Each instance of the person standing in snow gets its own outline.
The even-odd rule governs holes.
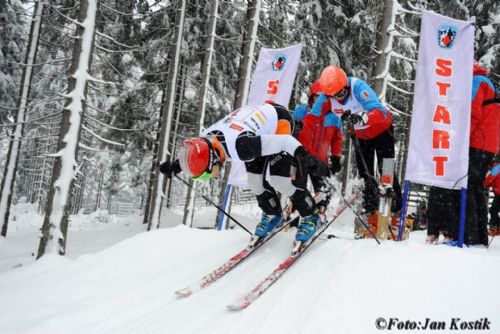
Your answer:
[[[492,165],[492,167],[487,173],[483,184],[486,189],[491,187],[493,191],[495,196],[491,206],[489,210],[490,216],[489,225],[489,229],[488,234],[492,236],[500,235],[500,215],[499,217],[500,209],[500,164],[497,162]],[[497,157],[497,161],[500,160]]]
[[[474,61],[473,70],[473,79],[471,103],[471,117],[467,195],[464,243],[468,245],[488,245],[487,215],[487,201],[483,185],[488,169],[492,162],[495,155],[499,153],[500,105],[495,99],[496,95],[495,87],[488,77],[488,71]],[[435,187],[434,191],[442,194],[441,199],[452,198],[453,204],[446,204],[441,201],[429,199],[429,227],[441,223],[443,217],[458,217],[460,205],[460,197],[456,195],[459,191]],[[455,243],[458,238],[458,218],[454,218],[449,220],[445,229],[445,242]],[[439,236],[436,231],[428,231],[427,243],[435,243]]]
[[[320,198],[325,197],[317,203],[320,208],[326,209],[329,203],[330,198],[329,185],[327,178],[341,170],[340,158],[342,151],[342,123],[340,117],[331,112],[331,104],[324,94],[322,94],[319,81],[315,81],[311,87],[307,104],[301,104],[296,107],[293,113],[293,117],[300,126],[298,131],[297,138],[310,154],[316,157],[329,168],[322,168],[326,173],[323,175],[312,175],[310,176],[316,197]]]
[[[258,106],[244,106],[223,118],[205,130],[200,138],[192,138],[184,140],[178,154],[178,159],[173,162],[166,161],[160,165],[160,171],[168,177],[181,172],[196,180],[207,180],[217,176],[225,160],[244,161],[250,190],[255,194],[259,205],[263,212],[262,218],[255,231],[255,236],[261,238],[266,237],[272,229],[282,221],[282,209],[277,191],[290,198],[294,207],[300,214],[302,219],[295,237],[297,241],[306,241],[314,235],[319,221],[318,211],[314,199],[306,189],[307,175],[317,173],[318,164],[309,162],[315,160],[292,134],[295,125],[290,111],[278,104],[265,104]],[[289,160],[280,158],[283,151],[293,157],[296,168],[292,168]],[[266,181],[265,174],[267,166],[270,172],[270,178]],[[289,183],[291,177],[295,180]]]
[[[342,120],[353,124],[355,135],[359,143],[360,151],[356,150],[356,163],[360,176],[364,179],[363,208],[363,214],[371,229],[376,229],[378,204],[379,206],[378,182],[374,177],[375,153],[377,157],[379,171],[381,172],[383,158],[395,158],[395,141],[392,117],[390,111],[383,107],[372,88],[363,80],[353,77],[347,77],[346,73],[338,66],[328,66],[323,71],[319,80],[322,93],[329,98],[333,112],[341,116]],[[398,217],[397,213],[401,208],[401,189],[396,175],[393,182],[394,197],[392,206],[393,220]],[[366,163],[367,171],[364,166],[363,159]]]
[[[428,218],[426,244],[434,244],[438,242],[440,234],[443,234],[445,244],[456,239],[458,234],[458,226],[460,207],[461,191],[434,186],[430,187],[428,201],[429,203],[427,217]]]
[[[464,242],[471,245],[476,244],[488,245],[487,224],[487,203],[483,184],[487,171],[499,149],[500,111],[500,105],[498,101],[494,102],[496,95],[495,87],[489,78],[487,70],[474,61],[473,70],[473,81],[471,111],[471,120],[467,196],[466,222]]]

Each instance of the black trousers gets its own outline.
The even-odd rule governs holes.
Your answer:
[[[470,147],[469,152],[469,164],[467,190],[467,198],[466,221],[464,243],[469,244],[479,244],[488,245],[488,239],[487,226],[488,220],[487,215],[488,209],[486,192],[483,186],[483,182],[489,167],[493,160],[495,154]]]
[[[288,154],[284,152],[275,155],[258,157],[251,161],[245,162],[246,171],[249,175],[249,181],[250,187],[256,196],[259,206],[266,214],[277,215],[282,213],[282,209],[278,192],[285,193],[294,192],[289,196],[294,208],[299,212],[302,217],[311,215],[315,212],[316,206],[313,198],[307,189],[307,175],[302,174],[299,168],[294,167],[294,158]],[[268,166],[270,178],[281,178],[282,182],[276,182],[279,187],[275,189],[266,178],[265,174]],[[262,186],[262,192],[254,191]],[[252,184],[252,182],[259,182],[259,184]],[[294,190],[289,190],[291,186]]]
[[[460,190],[454,190],[437,187],[431,187],[429,192],[427,218],[428,225],[427,226],[427,235],[439,236],[440,232],[444,232],[444,235],[453,239],[457,239],[458,233],[458,228],[461,194]]]
[[[491,206],[489,210],[490,216],[490,220],[489,222],[490,228],[495,226],[496,227],[500,227],[500,218],[499,214],[500,210],[500,195],[495,195],[494,199]]]
[[[464,239],[464,243],[470,245],[479,244],[488,245],[487,222],[487,215],[488,209],[486,192],[483,186],[483,181],[494,156],[492,153],[472,148],[469,151],[469,158],[465,228]],[[453,239],[458,239],[460,204],[461,199],[460,190],[452,190],[435,187],[431,187],[429,198],[429,214],[428,235],[438,235],[439,231],[443,231],[445,235]]]
[[[364,180],[365,185],[363,197],[364,200],[363,207],[367,212],[373,212],[377,210],[379,205],[378,186],[378,181],[373,177],[375,158],[376,153],[379,173],[383,172],[382,171],[383,158],[395,158],[395,142],[393,126],[388,129],[375,138],[367,140],[357,139],[359,143],[359,150],[355,149],[357,167],[360,175]],[[395,174],[393,181],[393,188],[395,195],[392,205],[392,212],[397,212],[401,210],[402,198],[401,187]],[[366,163],[368,170],[365,170],[362,158]]]

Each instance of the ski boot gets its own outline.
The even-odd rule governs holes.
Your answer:
[[[399,233],[400,217],[400,213],[398,212],[396,213],[392,213],[391,218],[390,226],[391,232],[389,236],[389,239],[394,240],[398,240]],[[403,225],[402,241],[408,239],[410,231],[412,230],[412,224],[413,222],[411,220],[405,219],[405,223]]]
[[[458,242],[458,241],[453,238],[449,236],[445,235],[443,241],[440,243],[447,245],[453,246],[457,246]]]
[[[377,232],[378,218],[378,211],[374,211],[376,212],[362,214],[362,217],[370,229],[368,231],[362,224],[362,228],[355,237],[355,239],[373,238],[372,232],[375,236]],[[372,233],[370,233],[371,230]]]
[[[295,237],[295,240],[303,243],[309,240],[315,233],[320,221],[319,215],[315,214],[314,215],[308,216],[303,218],[298,228],[298,230]]]
[[[280,215],[267,215],[267,214],[263,212],[262,216],[261,221],[257,226],[254,235],[260,238],[265,238],[282,220],[282,216]]]
[[[429,245],[433,245],[438,243],[439,239],[439,236],[433,235],[428,235],[426,238],[425,243]]]

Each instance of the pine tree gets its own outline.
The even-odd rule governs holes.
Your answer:
[[[0,4],[0,125],[8,123],[8,119],[12,114],[16,106],[16,102],[18,94],[19,83],[21,76],[22,67],[21,65],[24,59],[28,33],[26,27],[29,27],[24,17],[25,11],[20,1],[15,0],[13,1],[1,1]]]
[[[45,215],[38,252],[37,259],[44,255],[47,246],[50,240],[56,245],[54,249],[59,255],[64,255],[66,251],[66,240],[71,203],[70,199],[72,194],[73,180],[75,172],[75,164],[81,128],[81,116],[84,107],[88,80],[91,79],[89,71],[95,32],[95,19],[98,3],[94,0],[80,0],[78,22],[76,32],[79,37],[75,42],[68,81],[68,92],[61,122],[58,147],[58,156],[55,163],[48,198],[48,207]]]

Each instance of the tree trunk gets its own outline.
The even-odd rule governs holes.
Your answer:
[[[376,48],[379,53],[376,58],[374,71],[375,75],[375,81],[373,87],[378,96],[382,102],[385,101],[386,90],[387,86],[387,77],[389,73],[389,68],[393,42],[393,32],[395,29],[395,15],[394,0],[384,0],[384,14],[378,30],[381,33],[378,35]]]
[[[12,133],[6,160],[5,167],[0,190],[0,216],[1,236],[6,237],[10,212],[10,208],[16,176],[17,168],[19,157],[19,150],[23,133],[23,128],[33,74],[33,65],[35,62],[38,45],[41,22],[43,9],[43,1],[36,1],[28,42],[25,64],[23,71],[20,91],[17,104],[17,111],[16,124]]]
[[[144,213],[143,224],[148,224],[149,229],[149,223],[151,218],[151,214],[153,194],[156,176],[156,172],[158,165],[159,144],[161,137],[160,125],[158,125],[156,131],[156,138],[154,142],[153,147],[152,165],[151,165],[147,191],[146,203],[144,209]],[[164,112],[163,108],[160,108],[159,118],[160,123],[164,116]],[[162,93],[162,107],[165,103],[166,94],[164,90]]]
[[[235,96],[234,110],[235,109],[239,108],[247,102],[249,88],[251,76],[251,71],[253,62],[255,45],[257,37],[257,31],[259,23],[259,17],[261,6],[261,0],[251,0],[246,13],[246,30],[243,37],[242,52],[241,51],[242,57],[239,69],[238,82],[238,87]]]
[[[242,52],[241,51],[242,57],[239,69],[238,82],[238,86],[235,95],[235,100],[233,109],[239,108],[247,102],[249,86],[251,77],[251,71],[253,63],[255,45],[257,37],[257,33],[259,22],[259,16],[261,8],[261,0],[251,0],[251,2],[248,6],[246,14],[246,29],[243,37]],[[229,164],[226,165],[219,195],[219,203],[223,205],[230,172],[231,168]],[[216,226],[219,220],[224,218],[223,213],[219,212],[216,218],[215,225]],[[229,200],[228,202],[228,207],[231,205]]]
[[[208,24],[207,31],[208,38],[207,39],[205,49],[205,54],[202,66],[202,80],[199,93],[200,98],[198,112],[199,120],[196,131],[199,135],[203,129],[206,106],[206,99],[208,91],[212,60],[214,51],[214,41],[216,36],[215,32],[217,19],[217,15],[219,0],[212,0],[211,5],[210,19]],[[189,189],[186,197],[185,212],[186,213],[183,218],[183,224],[191,227],[193,223],[193,215],[194,209],[196,193],[193,189]],[[193,182],[190,182],[191,185],[196,186]]]
[[[71,208],[71,197],[74,178],[76,157],[81,128],[81,114],[83,113],[87,88],[87,81],[90,76],[88,72],[90,64],[95,31],[95,18],[97,10],[96,0],[80,0],[79,23],[76,28],[76,36],[80,36],[75,41],[72,63],[69,71],[67,99],[63,111],[58,142],[58,153],[54,164],[48,197],[47,208],[42,228],[42,234],[37,255],[37,259],[43,256],[50,240],[55,251],[60,255],[65,255],[69,212]]]
[[[160,130],[160,139],[158,151],[158,155],[159,161],[166,161],[168,152],[172,119],[176,88],[181,46],[182,44],[182,33],[184,24],[186,0],[179,0],[176,17],[175,30],[175,46],[170,59],[169,73],[167,83],[165,104],[161,107],[164,108],[162,123]],[[148,222],[148,232],[154,222],[159,226],[159,221],[163,197],[162,185],[163,185],[164,177],[156,167],[151,201],[150,218]],[[157,165],[157,161],[153,161],[153,164]]]
[[[196,194],[196,190],[195,189],[196,185],[194,181],[190,179],[189,182],[188,180],[190,186],[188,187],[188,191],[186,197],[186,201],[184,207],[183,224],[189,227],[192,227],[193,221],[193,215],[195,207]]]
[[[101,165],[100,173],[99,171],[99,177],[97,193],[96,200],[95,210],[93,211],[98,211],[100,207],[101,200],[102,194],[102,190],[104,178],[104,170]]]
[[[185,67],[181,72],[181,88],[179,94],[179,99],[177,108],[176,117],[174,128],[172,148],[171,149],[172,155],[174,158],[177,154],[176,145],[178,133],[179,123],[180,117],[182,110],[182,106],[184,98],[185,88],[186,84],[187,70]],[[167,196],[167,208],[170,208],[172,203],[172,189],[173,183],[170,178],[167,183],[166,198]]]

